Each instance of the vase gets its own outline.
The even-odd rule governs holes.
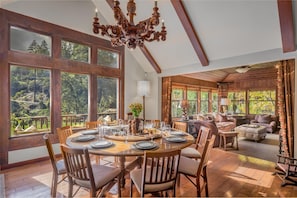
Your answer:
[[[134,120],[129,120],[129,128],[132,135],[137,135],[135,134],[139,133],[139,128],[141,119],[137,118],[132,119]]]

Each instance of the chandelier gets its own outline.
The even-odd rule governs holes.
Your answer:
[[[135,25],[134,22],[134,17],[136,14],[136,5],[134,0],[130,0],[127,4],[127,15],[129,18],[129,22],[123,14],[119,6],[120,4],[118,0],[115,0],[113,9],[114,13],[114,17],[117,22],[117,25],[101,25],[99,21],[98,14],[96,8],[96,14],[94,18],[93,27],[93,32],[99,35],[100,31],[102,36],[107,36],[111,38],[111,45],[114,47],[125,45],[130,49],[135,49],[136,46],[143,47],[145,41],[151,42],[154,41],[161,41],[159,40],[165,41],[167,32],[163,19],[162,24],[161,31],[155,31],[155,27],[159,25],[159,21],[160,13],[158,12],[159,8],[157,6],[157,1],[155,1],[155,7],[154,5],[152,16],[149,18],[141,21]]]

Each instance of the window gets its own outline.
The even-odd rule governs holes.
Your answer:
[[[62,73],[61,77],[62,79],[62,88],[61,92],[62,96],[61,108],[62,120],[62,126],[66,126],[69,125],[75,128],[83,127],[88,116],[88,77],[87,75],[68,73]]]
[[[171,109],[172,117],[182,117],[182,109],[180,105],[182,100],[183,100],[183,89],[179,88],[173,88],[172,91],[172,100]]]
[[[188,111],[188,115],[192,115],[196,114],[197,110],[197,91],[195,90],[187,90],[187,99],[189,103]]]
[[[118,81],[116,78],[98,77],[97,78],[97,87],[98,91],[97,102],[97,108],[98,114],[97,112],[98,119],[102,119],[107,116],[110,116],[111,119],[114,120],[118,118]]]
[[[49,70],[11,65],[10,70],[10,104],[11,132],[11,136],[51,131],[50,130],[50,72]]]
[[[80,44],[62,40],[61,44],[61,48],[62,58],[77,61],[88,63],[90,63],[90,47]]]
[[[209,109],[208,105],[209,97],[209,92],[205,91],[201,91],[201,96],[200,105],[201,109],[200,113],[207,113],[209,112],[208,107]]]
[[[103,66],[111,67],[114,68],[118,68],[119,66],[119,61],[118,63],[119,58],[118,53],[113,52],[111,51],[100,49],[98,49],[97,52],[97,64]]]
[[[212,92],[212,100],[210,101],[212,101],[211,105],[212,103],[212,111],[210,112],[219,112],[218,103],[218,93],[213,91]]]
[[[228,92],[228,98],[229,102],[228,107],[228,112],[231,112],[233,114],[246,114],[246,92],[244,91],[239,91],[237,92]]]
[[[275,113],[275,108],[276,92],[273,90],[267,90],[265,91],[250,91],[248,92],[249,106],[249,114],[270,114],[274,115]]]
[[[17,27],[11,26],[10,29],[10,49],[20,51],[37,54],[48,55],[46,56],[51,56],[51,43],[52,45],[51,37],[40,34],[33,32]]]

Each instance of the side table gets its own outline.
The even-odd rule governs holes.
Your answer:
[[[234,140],[235,138],[236,144],[236,148],[234,149],[239,150],[238,143],[238,132],[232,131],[219,131],[219,134],[218,132],[220,139],[219,147],[221,148],[223,142],[224,150],[227,150],[226,138],[229,137],[233,138],[232,144],[231,146],[233,149]]]

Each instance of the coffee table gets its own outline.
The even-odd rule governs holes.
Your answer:
[[[239,133],[239,135],[246,138],[247,139],[253,140],[257,142],[261,140],[265,139],[267,132],[266,128],[267,127],[258,125],[252,124],[242,124],[244,125],[236,126],[234,130]]]

